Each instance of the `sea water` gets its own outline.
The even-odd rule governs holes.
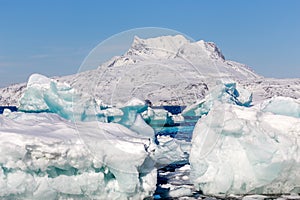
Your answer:
[[[162,168],[158,169],[157,178],[157,187],[154,195],[154,199],[172,199],[169,193],[175,188],[186,189],[192,188],[192,184],[189,180],[189,170],[180,170],[189,164],[188,158],[187,160],[183,160],[172,163]],[[155,137],[160,136],[169,136],[178,140],[182,140],[187,142],[191,142],[193,132],[195,125],[199,119],[199,117],[192,117],[186,116],[188,117],[184,117],[184,121],[177,123],[173,125],[166,125],[162,127],[160,126],[151,126],[155,131]],[[175,115],[180,114],[185,107],[186,106],[166,106],[157,108],[162,109],[162,108]],[[196,197],[199,195],[195,192],[192,196]],[[164,186],[170,185],[170,188]]]
[[[13,112],[17,111],[18,110],[16,106],[0,106],[0,114],[3,114],[4,109],[8,109]]]

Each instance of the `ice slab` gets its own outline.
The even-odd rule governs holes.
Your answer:
[[[264,102],[262,106],[262,110],[266,112],[271,112],[275,114],[283,115],[300,118],[300,100],[295,99],[288,97],[274,97],[269,100]]]
[[[278,194],[295,192],[299,192],[300,174],[300,139],[299,135],[300,131],[300,120],[299,118],[276,114],[259,110],[262,106],[245,107],[229,104],[221,104],[212,108],[207,116],[202,117],[198,122],[193,132],[192,145],[190,157],[191,169],[191,178],[197,190],[201,190],[206,194]]]
[[[146,102],[136,98],[133,98],[127,102],[118,109],[122,110],[123,114],[120,121],[117,123],[121,124],[134,131],[141,135],[154,139],[155,134],[153,129],[144,121],[141,115],[141,113],[145,111],[147,108]]]
[[[188,163],[188,157],[190,152],[191,146],[190,142],[187,142],[182,140],[178,140],[169,136],[163,136],[157,135],[157,140],[159,144],[157,146],[153,155],[157,166],[162,167],[163,167],[169,164],[179,161],[187,161]]]
[[[149,149],[151,141],[147,138],[143,137],[123,126],[115,123],[87,122],[78,122],[77,126],[55,114],[47,113],[26,113],[14,112],[6,116],[0,115],[0,194],[0,198],[25,199],[44,199],[67,198],[80,199],[84,198],[97,199],[141,199],[152,196],[155,190],[157,173]]]

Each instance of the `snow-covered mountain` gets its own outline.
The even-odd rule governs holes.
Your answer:
[[[175,36],[164,36],[155,38],[143,39],[135,37],[130,48],[124,55],[114,57],[94,70],[87,71],[72,75],[58,78],[59,81],[66,82],[79,91],[89,94],[104,101],[106,103],[114,105],[128,101],[132,97],[136,97],[140,99],[148,99],[156,105],[189,105],[204,97],[208,90],[219,82],[238,82],[247,87],[254,92],[254,96],[261,100],[273,96],[274,92],[281,93],[282,96],[290,96],[295,98],[299,98],[300,94],[294,92],[300,80],[288,80],[266,79],[252,71],[249,67],[243,64],[226,60],[220,49],[214,43],[201,40],[196,42],[192,42],[180,35]],[[0,105],[17,105],[19,99],[25,88],[25,84],[16,84],[0,90]]]
[[[26,88],[26,83],[21,83],[17,84],[14,84],[7,87],[3,88],[0,89],[0,105],[18,105],[18,101],[21,97],[23,93]]]
[[[292,97],[290,98],[299,99],[300,97],[300,78],[296,79],[284,79],[264,78],[259,78],[261,79],[251,80],[243,80],[239,82],[244,86],[244,87],[253,93],[253,100],[254,104],[258,103],[266,99],[273,98],[271,97],[277,96]]]

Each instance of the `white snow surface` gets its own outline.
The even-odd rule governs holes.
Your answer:
[[[191,179],[197,189],[202,191],[206,194],[271,194],[290,193],[294,192],[299,193],[300,183],[300,152],[299,148],[300,138],[300,118],[293,116],[296,113],[289,108],[300,104],[296,100],[280,97],[282,98],[276,98],[263,104],[248,108],[230,104],[220,104],[212,108],[207,116],[203,116],[197,123],[193,133],[191,153],[190,152],[191,174]],[[285,112],[291,111],[291,113],[282,113],[284,107],[288,108]]]
[[[148,151],[151,141],[147,138],[143,137],[121,125],[97,122],[78,122],[75,127],[74,124],[63,119],[56,114],[46,113],[11,113],[6,116],[0,115],[0,150],[1,154],[0,161],[0,198],[20,199],[56,199],[63,198],[80,199],[84,198],[101,199],[141,199],[152,195],[155,190],[156,184],[156,170],[153,166],[153,162]]]

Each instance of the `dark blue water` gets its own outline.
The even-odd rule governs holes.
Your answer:
[[[169,112],[176,115],[182,112],[186,107],[187,106],[153,106],[150,108],[155,109],[164,109]]]
[[[175,138],[179,140],[184,140],[188,142],[190,142],[192,137],[192,133],[194,128],[194,124],[189,124],[184,126],[180,124],[180,126],[168,127],[164,127],[159,130],[156,131],[156,136],[159,135],[163,135],[167,136],[167,135],[173,138]]]
[[[175,138],[179,140],[184,140],[188,142],[192,141],[191,140],[193,131],[196,124],[199,119],[199,117],[184,117],[184,121],[179,123],[169,124],[152,126],[152,127],[155,131],[155,137],[157,137],[158,135],[171,136],[169,137]]]
[[[169,136],[178,140],[183,140],[189,142],[191,142],[192,136],[193,131],[196,124],[199,119],[199,117],[185,117],[183,122],[177,123],[178,124],[163,126],[165,125],[159,126],[155,126],[151,127],[155,130],[155,138],[159,135]],[[163,176],[164,172],[174,172],[176,169],[181,167],[187,164],[189,164],[189,160],[184,160],[173,163],[172,163],[162,168],[158,169],[157,178],[157,185],[155,193],[153,197],[155,199],[166,199],[170,200],[174,198],[169,197],[169,189],[168,189],[161,187],[164,184],[171,183],[172,181],[173,180],[169,180],[169,177],[164,175]],[[167,106],[166,108],[164,107],[151,107],[154,108],[164,109],[174,114],[180,114],[185,107],[181,106]],[[195,197],[199,194],[196,194],[192,197]]]
[[[12,112],[16,112],[18,110],[16,106],[0,106],[0,114],[3,114],[4,109],[8,109],[12,111]]]

